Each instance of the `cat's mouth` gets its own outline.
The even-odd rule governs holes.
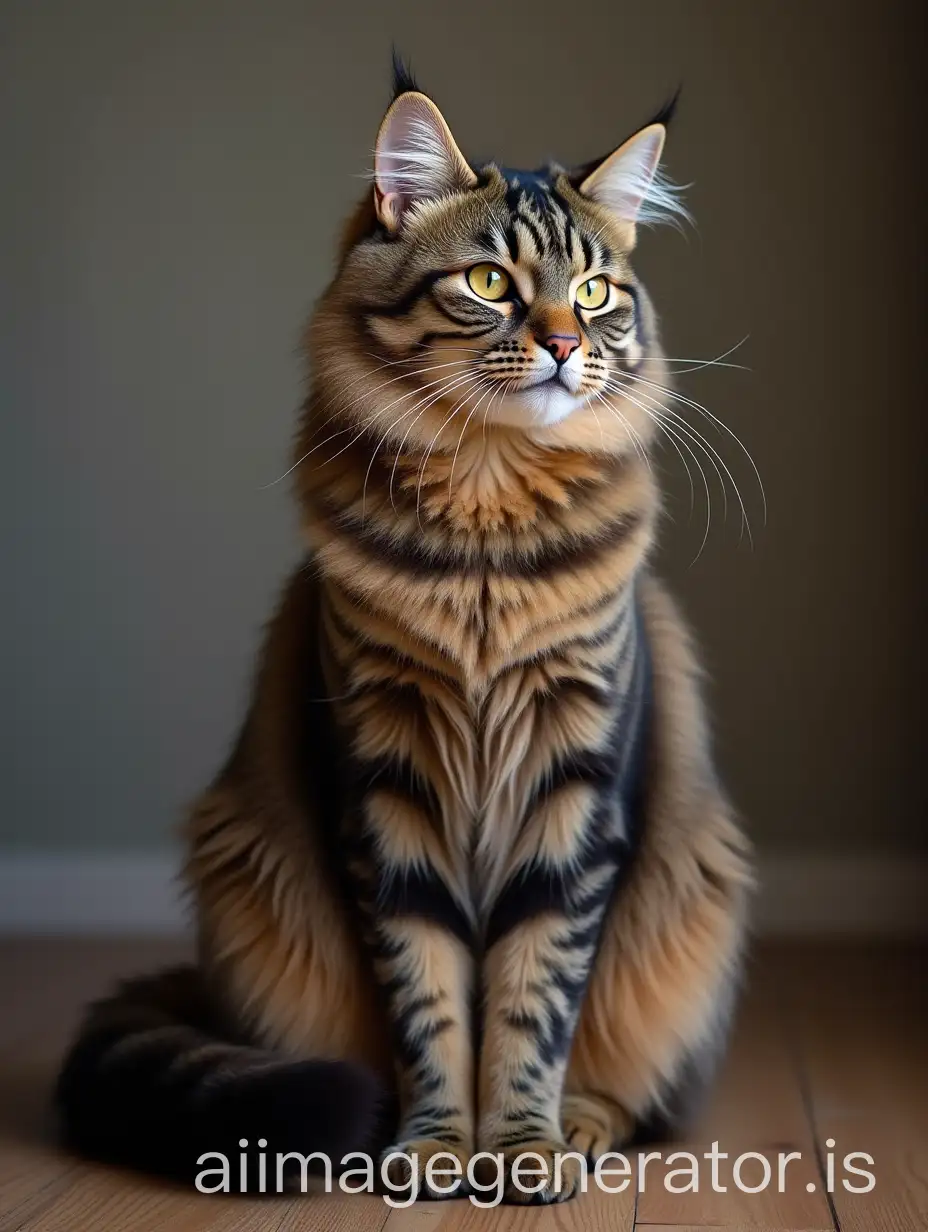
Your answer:
[[[492,376],[500,384],[505,386],[509,395],[514,396],[531,392],[538,397],[553,396],[564,393],[574,396],[578,395],[584,382],[583,370],[571,362],[558,363],[548,355],[537,356],[533,364],[523,364],[514,371],[501,371],[495,363],[492,368]]]
[[[567,417],[585,401],[585,394],[580,390],[567,382],[572,374],[562,371],[546,372],[525,378],[518,386],[508,388],[498,403],[494,404],[492,412],[494,418],[499,422],[523,427],[541,424],[553,424]]]
[[[542,373],[521,387],[525,389],[546,390],[563,390],[572,394],[577,393],[580,383],[578,374],[569,369],[565,365]]]

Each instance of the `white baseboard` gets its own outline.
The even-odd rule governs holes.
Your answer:
[[[187,920],[177,881],[178,858],[172,853],[147,852],[102,854],[42,853],[0,854],[0,933],[27,935],[137,935],[174,936],[187,932]]]
[[[169,853],[86,854],[23,853],[0,855],[0,933],[27,935],[141,935],[176,936],[188,930],[187,917],[176,882],[177,857]],[[767,936],[852,935],[928,937],[928,858],[879,855],[827,856],[793,853],[770,853],[759,860],[761,889],[755,912],[756,932]]]

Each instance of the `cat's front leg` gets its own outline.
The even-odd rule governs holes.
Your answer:
[[[475,1046],[473,1036],[473,1006],[475,967],[472,925],[436,865],[421,857],[428,848],[425,819],[384,791],[368,797],[364,807],[365,830],[371,838],[361,881],[365,888],[367,931],[375,972],[384,993],[393,1033],[400,1111],[396,1140],[381,1155],[381,1175],[395,1187],[413,1188],[423,1199],[460,1196],[474,1144]]]
[[[501,1157],[505,1178],[504,1199],[516,1203],[558,1202],[573,1196],[579,1185],[583,1166],[575,1150],[565,1140],[561,1120],[562,1097],[570,1050],[605,911],[614,884],[616,865],[612,843],[590,843],[583,858],[569,861],[538,859],[515,871],[496,906],[490,920],[484,970],[484,1027],[479,1066],[479,1108],[478,1151]],[[481,1159],[475,1168],[476,1179],[487,1181],[499,1162]],[[524,1159],[517,1173],[512,1169],[521,1154],[540,1157]]]
[[[472,953],[464,941],[431,920],[408,918],[381,919],[378,965],[389,1000],[395,1039],[401,1118],[395,1142],[383,1153],[382,1162],[387,1160],[388,1175],[395,1185],[413,1184],[423,1198],[453,1197],[462,1187],[453,1185],[454,1172],[463,1179],[474,1148],[474,1044],[472,1036]]]

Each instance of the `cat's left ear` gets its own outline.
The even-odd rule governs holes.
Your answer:
[[[405,211],[417,202],[472,188],[478,183],[477,177],[461,153],[440,111],[427,96],[414,89],[400,94],[389,108],[379,130],[375,153],[375,205],[379,221],[391,232],[399,231]]]
[[[687,212],[679,198],[679,190],[660,175],[659,165],[666,138],[666,126],[660,122],[650,124],[631,137],[607,157],[591,167],[584,168],[571,177],[578,192],[608,209],[618,218],[633,228],[637,223],[648,224],[672,221],[679,217],[687,217]]]

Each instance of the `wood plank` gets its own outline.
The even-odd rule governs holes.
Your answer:
[[[390,1210],[380,1197],[359,1195],[326,1196],[307,1196],[293,1201],[278,1226],[269,1225],[263,1204],[256,1203],[252,1222],[240,1232],[326,1232],[383,1232]],[[225,1225],[216,1224],[208,1232],[224,1232]],[[429,1232],[427,1227],[420,1232]]]
[[[0,1140],[0,1232],[9,1232],[19,1228],[37,1213],[57,1200],[68,1189],[77,1170],[75,1163],[47,1149],[23,1147]]]
[[[787,1010],[795,1028],[797,1049],[807,1074],[808,1094],[821,1148],[834,1157],[834,1204],[843,1232],[896,1232],[928,1228],[928,986],[928,955],[923,947],[873,944],[851,948],[818,945],[779,949],[777,957]],[[862,1160],[852,1162],[874,1174],[875,1184],[870,1193],[849,1193],[844,1182],[861,1187],[866,1179],[847,1173],[843,1163],[849,1152],[866,1152],[874,1161],[872,1168]]]
[[[17,1226],[23,1232],[72,1232],[79,1227],[101,1232],[179,1232],[301,1232],[309,1226],[332,1232],[382,1232],[389,1211],[380,1198],[339,1195],[309,1195],[299,1198],[255,1200],[233,1196],[210,1196],[160,1185],[129,1174],[115,1174],[99,1168],[91,1168],[36,1218]]]
[[[49,1065],[29,1066],[16,1054],[8,1053],[0,1056],[0,1232],[16,1227],[54,1200],[70,1183],[77,1170],[77,1163],[57,1149],[54,1142],[49,1104],[49,1091],[52,1071]]]
[[[691,1152],[701,1164],[698,1192],[673,1193],[664,1186],[667,1175],[675,1169],[690,1167],[689,1163],[673,1159],[673,1150],[663,1164],[655,1161],[646,1168],[644,1189],[639,1190],[637,1228],[687,1223],[701,1228],[743,1224],[754,1227],[790,1228],[810,1232],[833,1232],[833,1225],[814,1158],[808,1153],[786,1165],[784,1191],[779,1193],[777,1152],[745,1146],[744,1151],[754,1151],[766,1161],[771,1181],[760,1193],[745,1193],[734,1183],[732,1165],[742,1152],[732,1152],[733,1158],[719,1165],[718,1180],[723,1193],[713,1190],[707,1163],[701,1159],[699,1146],[693,1145]],[[740,1174],[745,1185],[758,1186],[764,1178],[764,1166],[758,1158],[746,1161]],[[675,1178],[673,1184],[679,1189],[686,1181],[686,1176]],[[691,1149],[683,1145],[681,1151]]]
[[[544,1207],[536,1206],[502,1206],[486,1209],[477,1208],[467,1199],[446,1202],[417,1204],[410,1208],[392,1211],[382,1232],[515,1232],[632,1232],[634,1225],[634,1194],[632,1188],[621,1194],[609,1194],[596,1190],[591,1175],[589,1191],[566,1203]]]
[[[832,1119],[824,1131],[825,1141],[835,1142],[835,1187],[832,1197],[842,1232],[917,1232],[928,1227],[928,1140],[923,1134],[918,1140],[910,1140],[869,1118],[843,1117]],[[866,1179],[845,1172],[842,1163],[847,1153],[865,1151],[874,1161],[872,1166],[860,1160],[855,1165],[873,1173],[876,1187],[869,1193],[849,1193],[844,1186],[845,1179],[858,1188]],[[922,1088],[922,1099],[927,1094]]]

